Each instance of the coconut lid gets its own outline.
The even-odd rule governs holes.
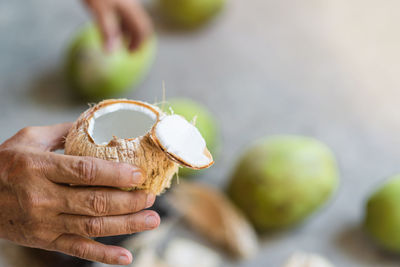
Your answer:
[[[153,126],[151,137],[160,147],[164,151],[175,161],[180,164],[193,169],[201,169],[209,167],[213,164],[213,159],[211,154],[208,150],[204,139],[197,128],[181,116],[176,114],[174,115],[164,115],[154,127]]]

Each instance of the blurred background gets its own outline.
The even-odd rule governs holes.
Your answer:
[[[162,82],[166,82],[166,98],[185,97],[190,98],[206,106],[218,121],[222,138],[221,151],[213,167],[195,178],[220,188],[225,187],[244,148],[255,139],[268,135],[295,134],[314,137],[322,141],[332,149],[337,159],[340,171],[340,186],[330,202],[302,224],[289,230],[260,237],[260,252],[254,257],[243,262],[225,258],[223,266],[280,266],[293,251],[303,250],[321,254],[337,266],[400,266],[400,259],[382,252],[369,242],[360,227],[364,214],[364,204],[370,193],[389,176],[400,171],[400,89],[400,32],[399,1],[353,0],[318,1],[314,0],[286,1],[253,0],[247,1],[227,0],[225,8],[217,18],[203,27],[193,30],[178,30],[167,27],[152,10],[150,1],[145,1],[155,21],[158,40],[155,62],[147,77],[134,90],[123,93],[122,97],[157,103],[163,99]],[[29,125],[44,125],[75,120],[88,104],[72,97],[63,75],[64,59],[68,45],[78,30],[91,19],[79,0],[0,0],[0,142],[4,141],[22,128]],[[17,266],[29,252],[2,240],[0,258],[1,266]]]

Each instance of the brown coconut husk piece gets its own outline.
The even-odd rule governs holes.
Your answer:
[[[215,244],[224,248],[235,257],[240,258],[249,258],[257,252],[258,248],[257,236],[253,228],[242,214],[228,199],[223,193],[209,186],[203,184],[191,182],[181,182],[172,192],[169,196],[170,204],[182,215],[184,220],[195,230]]]

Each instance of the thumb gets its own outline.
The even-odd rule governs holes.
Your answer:
[[[72,125],[71,121],[66,123],[56,124],[55,125],[39,127],[38,132],[40,135],[39,140],[41,140],[41,144],[45,150],[50,151],[54,151],[58,149],[64,149],[65,139]]]
[[[16,146],[14,145],[25,146],[38,147],[45,151],[54,151],[58,149],[62,149],[64,146],[64,142],[65,138],[68,133],[69,129],[72,127],[72,123],[67,123],[57,124],[49,126],[40,126],[42,127],[33,126],[24,128],[11,138],[6,141],[3,145],[8,146]]]

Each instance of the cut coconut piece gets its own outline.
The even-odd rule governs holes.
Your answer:
[[[141,189],[158,195],[170,186],[172,178],[178,170],[178,163],[191,168],[198,169],[209,167],[213,163],[212,158],[206,147],[204,140],[195,127],[181,117],[175,115],[167,116],[156,106],[140,101],[121,99],[119,100],[105,100],[87,110],[78,119],[70,130],[65,142],[65,154],[80,156],[89,156],[117,162],[123,162],[138,166],[145,174],[147,178],[142,185],[131,189]],[[177,136],[193,138],[192,140],[184,139],[177,140]],[[175,127],[173,130],[168,127]]]
[[[200,244],[190,240],[181,238],[177,238],[170,241],[167,246],[164,257],[167,264],[171,267],[217,267],[221,265],[221,258],[217,253],[210,249]]]
[[[160,147],[175,159],[180,164],[193,169],[203,169],[213,164],[213,160],[211,155],[206,146],[206,142],[196,127],[187,121],[181,115],[170,115],[168,116],[164,116],[154,128],[152,136],[153,139],[158,141]]]
[[[313,253],[297,252],[295,252],[288,260],[284,266],[282,267],[334,267],[334,265],[332,264],[327,260],[321,256]]]

